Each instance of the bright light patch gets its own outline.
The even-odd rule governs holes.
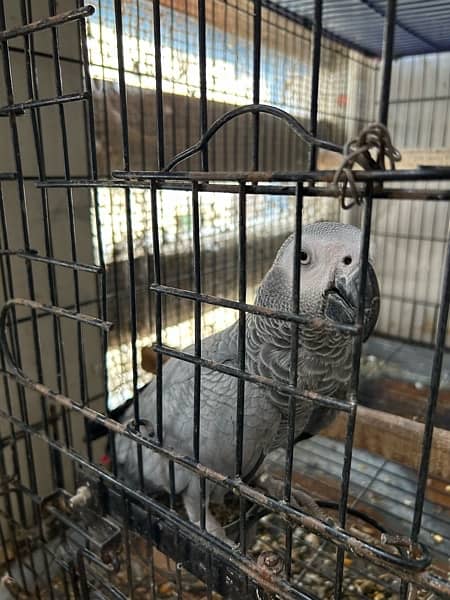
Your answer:
[[[107,353],[107,363],[110,389],[109,404],[110,409],[114,409],[132,396],[133,392],[130,367],[132,358],[130,344],[125,344],[111,349]],[[202,337],[206,337],[231,325],[237,320],[237,312],[220,307],[206,312],[202,317]],[[166,345],[177,348],[186,346],[194,342],[194,322],[192,318],[176,325],[165,328],[163,332],[163,341]],[[137,340],[138,358],[143,347],[152,345],[156,340],[156,335],[144,336]],[[138,369],[139,385],[143,385],[153,377],[141,368],[138,359]]]
[[[250,104],[253,100],[253,48],[245,33],[239,35],[207,22],[206,27],[206,71],[208,100],[233,105]],[[161,5],[161,63],[163,92],[200,99],[198,36],[198,19]],[[305,50],[305,61],[302,60],[297,47],[291,50],[295,55],[286,53],[275,46],[263,45],[260,79],[260,102],[272,104],[303,118],[308,117],[307,99],[309,95],[310,75],[309,53]],[[156,90],[155,56],[153,34],[153,17],[151,5],[138,18],[136,7],[130,3],[124,7],[123,23],[124,29],[122,38],[126,85],[151,90]],[[114,24],[114,8],[111,0],[103,0],[100,7],[88,22],[88,43],[91,64],[90,68],[93,79],[118,82],[118,54],[117,39]]]
[[[242,104],[251,102],[253,92],[252,79],[249,74],[237,74],[235,65],[222,59],[211,58],[207,60],[207,76],[208,98],[215,101]],[[163,76],[162,85],[163,92],[196,98],[200,98],[199,73],[198,59],[191,53],[162,46],[161,59]],[[153,90],[156,89],[155,67],[153,41],[140,40],[133,36],[124,36],[124,54],[125,80],[127,85]],[[112,28],[91,22],[89,45],[92,63],[91,74],[94,79],[103,79],[109,81],[118,81],[117,66],[118,62],[116,33]],[[263,85],[261,92],[262,96],[267,98],[268,92]],[[102,57],[102,63],[97,65],[94,58]]]

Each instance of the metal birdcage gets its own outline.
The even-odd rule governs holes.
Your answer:
[[[0,42],[3,60],[0,91],[0,267],[2,298],[0,336],[3,389],[0,405],[0,537],[4,575],[0,597],[73,598],[324,598],[449,598],[450,515],[448,314],[450,298],[449,193],[449,146],[450,11],[445,2],[404,0],[276,0],[98,0],[87,5],[78,0],[0,0]],[[295,350],[285,384],[250,372],[245,365],[246,315],[251,314],[290,323],[294,348],[298,348],[299,328],[306,322],[299,305],[301,226],[319,220],[345,221],[362,227],[357,321],[334,326],[353,337],[352,379],[345,399],[299,390]],[[199,376],[203,368],[237,378],[235,474],[217,472],[201,462],[200,434],[202,402]],[[241,471],[246,381],[281,390],[289,396],[288,446],[265,457],[263,475]],[[195,371],[193,446],[190,456],[164,444],[163,364],[168,360],[189,361]],[[285,312],[255,305],[252,296],[281,244],[292,231],[295,239],[293,311]],[[305,398],[339,413],[335,422],[316,437],[295,443],[295,403]],[[364,303],[369,254],[374,242],[382,287],[380,317],[374,337],[363,347]],[[239,365],[230,366],[203,357],[201,339],[239,320]],[[188,520],[175,492],[175,465],[197,476],[201,492],[200,527]],[[169,461],[170,493],[150,494],[144,488],[142,449],[160,454]],[[205,489],[210,482],[227,489],[225,505],[214,507],[232,544],[205,529]],[[134,441],[139,468],[137,484],[118,475],[115,441],[119,435]],[[155,424],[140,419],[140,388],[156,378],[158,412]],[[125,400],[135,412],[129,423],[116,418]],[[387,132],[404,153],[398,169],[390,168],[399,158]],[[92,433],[107,429],[107,444]],[[193,343],[193,354],[181,349]]]

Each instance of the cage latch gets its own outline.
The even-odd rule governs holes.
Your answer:
[[[78,488],[73,496],[65,490],[61,489],[57,490],[42,500],[41,509],[44,515],[51,517],[58,525],[58,529],[63,531],[66,542],[66,552],[74,560],[80,551],[87,561],[109,572],[117,572],[120,566],[119,556],[121,543],[121,533],[119,527],[99,512],[96,500],[99,496],[99,490],[92,489],[91,483],[87,482]]]
[[[380,540],[383,545],[387,545],[394,546],[398,548],[401,554],[405,554],[409,557],[415,559],[419,558],[423,556],[423,546],[417,543],[415,543],[408,537],[403,535],[382,533]]]
[[[339,198],[343,209],[348,209],[356,204],[360,205],[366,192],[366,185],[359,189],[354,176],[353,167],[357,164],[367,170],[386,170],[385,158],[389,159],[389,166],[390,170],[395,170],[395,162],[401,161],[401,153],[393,144],[388,130],[382,123],[373,123],[362,130],[359,136],[348,141],[343,148],[343,159],[333,178],[331,187]],[[348,193],[351,197],[350,203],[346,200]],[[370,154],[370,150],[375,151],[375,158]]]

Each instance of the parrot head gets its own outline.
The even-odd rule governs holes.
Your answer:
[[[360,249],[362,238],[360,229],[351,225],[325,221],[303,225],[300,258],[301,263],[300,280],[300,313],[312,317],[321,317],[330,322],[344,324],[354,324],[357,316],[358,293],[361,270],[360,259]],[[282,245],[271,268],[262,283],[258,295],[263,304],[290,310],[291,306],[292,288],[293,283],[294,235],[291,235]],[[369,258],[366,284],[363,337],[364,341],[370,336],[377,322],[380,304],[380,290],[372,262]],[[273,302],[274,294],[278,301]]]

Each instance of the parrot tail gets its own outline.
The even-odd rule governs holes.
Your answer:
[[[93,421],[89,421],[86,426],[86,440],[91,442],[107,435],[108,429],[100,423]],[[134,399],[132,396],[123,403],[108,413],[108,417],[116,421],[121,422],[124,414],[133,403]],[[146,384],[137,390],[139,394],[146,388],[148,384]]]

